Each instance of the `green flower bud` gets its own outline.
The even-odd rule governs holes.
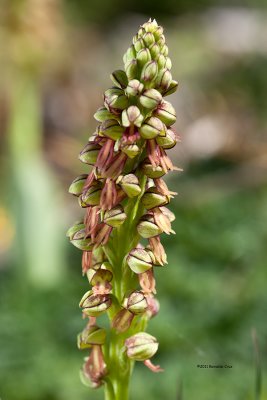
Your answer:
[[[160,119],[159,119],[155,117],[151,117],[147,119],[146,120],[139,130],[141,136],[145,139],[152,139],[158,136],[158,135],[163,136],[167,135],[166,134],[166,128]]]
[[[141,26],[138,31],[138,35],[139,37],[143,37],[146,32],[145,28],[143,27],[145,26]]]
[[[103,219],[103,222],[112,227],[116,227],[115,228],[119,226],[124,222],[127,217],[127,216],[124,212],[123,207],[120,205],[117,206],[109,210],[105,211]]]
[[[137,226],[137,230],[141,237],[146,238],[146,239],[151,238],[157,236],[163,232],[159,227],[154,221],[153,217],[149,215],[144,215],[140,220],[140,221]]]
[[[142,291],[133,291],[125,295],[124,299],[122,304],[124,308],[136,315],[144,313],[147,310],[148,306],[146,299]]]
[[[153,59],[155,59],[160,53],[160,49],[157,43],[155,43],[150,47],[149,51],[150,49],[150,53]]]
[[[140,127],[142,123],[144,118],[140,111],[138,107],[134,105],[132,105],[122,112],[122,125],[125,127],[129,127],[130,125],[134,125],[138,127]]]
[[[118,88],[112,88],[105,91],[104,96],[104,103],[107,108],[111,111],[114,110],[122,110],[127,107],[128,103],[128,99],[123,90]]]
[[[110,76],[110,77],[114,84],[120,88],[124,89],[126,88],[128,83],[128,79],[126,74],[125,71],[121,70],[115,70]]]
[[[93,248],[93,244],[91,243],[91,239],[90,237],[86,238],[85,235],[85,229],[80,229],[80,230],[74,233],[70,238],[70,242],[76,247],[81,250],[86,251],[91,251]]]
[[[144,42],[140,37],[134,44],[134,48],[136,52],[138,52],[145,47]]]
[[[165,68],[169,69],[169,71],[172,67],[172,63],[170,58],[168,57],[166,57]]]
[[[79,305],[83,310],[84,313],[89,316],[93,316],[97,317],[103,313],[110,307],[112,303],[111,296],[108,294],[94,294],[93,291],[89,291],[85,293],[85,294],[82,298],[79,304]]]
[[[153,45],[155,41],[154,35],[150,32],[148,32],[143,35],[143,40],[146,46],[149,47]]]
[[[154,115],[158,117],[164,124],[168,126],[173,124],[176,120],[176,113],[174,107],[169,102],[165,101],[163,101],[158,107],[156,111],[155,110]]]
[[[169,52],[168,48],[166,44],[164,44],[161,48],[161,52],[166,58],[168,56],[168,52]]]
[[[150,269],[153,265],[151,257],[148,252],[144,249],[140,248],[135,248],[131,250],[131,251],[128,255],[126,260],[128,265],[132,271],[138,274],[142,273]]]
[[[174,80],[172,80],[167,90],[166,89],[163,93],[162,92],[163,96],[167,96],[173,93],[175,93],[178,87],[178,82]]]
[[[80,350],[86,349],[90,348],[95,345],[102,345],[105,343],[106,337],[106,330],[97,326],[89,326],[84,329],[77,337],[77,345]]]
[[[127,76],[129,80],[132,80],[136,78],[138,74],[138,70],[137,61],[136,59],[132,59],[132,60],[127,62],[125,65],[125,71]]]
[[[84,223],[81,221],[79,221],[77,222],[67,230],[66,235],[67,237],[71,239],[74,234],[82,229],[86,228],[85,227]]]
[[[157,207],[168,204],[169,202],[169,198],[165,195],[164,195],[157,190],[156,187],[151,187],[145,192],[141,199],[141,201],[144,206],[147,210],[149,210],[155,207]]]
[[[140,187],[138,178],[133,174],[128,174],[118,178],[117,182],[121,187],[123,191],[127,194],[127,196],[131,198],[137,196],[141,193],[141,187]]]
[[[127,50],[123,57],[123,58],[124,63],[126,63],[132,60],[136,57],[136,53],[135,48],[132,44]]]
[[[177,141],[177,137],[175,133],[175,132],[170,129],[167,129],[166,136],[157,136],[156,140],[158,144],[159,145],[163,148],[166,149],[170,149],[174,147],[176,145]]]
[[[94,165],[97,159],[99,151],[101,148],[101,146],[97,144],[91,143],[89,141],[80,153],[79,156],[79,160],[89,165]]]
[[[166,59],[164,55],[163,54],[159,54],[157,58],[156,57],[157,66],[158,64],[158,69],[159,71],[164,68],[166,63]]]
[[[81,198],[82,203],[87,206],[91,206],[98,205],[100,201],[101,192],[102,188],[102,184],[99,182],[98,182],[95,184],[90,186],[86,191],[82,193]]]
[[[148,61],[144,66],[141,72],[141,76],[140,80],[144,82],[144,83],[153,81],[157,75],[158,71],[158,67],[156,62],[154,61]]]
[[[140,332],[125,340],[125,344],[127,353],[127,356],[131,359],[138,361],[144,361],[154,356],[158,349],[158,343],[156,338],[145,332]]]
[[[159,165],[155,167],[151,164],[149,160],[148,159],[144,161],[142,165],[142,169],[146,176],[153,179],[162,177],[165,173],[161,166]]]
[[[135,79],[131,80],[130,80],[126,89],[126,93],[131,96],[136,96],[140,94],[143,90],[144,86],[139,80]]]
[[[158,25],[157,24],[156,20],[154,18],[153,22],[150,18],[150,20],[143,24],[142,26],[145,30],[146,32],[150,32],[154,33],[154,32]]]
[[[153,31],[154,36],[156,40],[157,41],[158,41],[163,33],[163,28],[160,26],[156,26],[154,30]]]
[[[99,285],[103,285],[112,281],[113,277],[113,275],[111,271],[107,269],[102,268],[95,271],[92,269],[90,270],[94,271],[90,280],[91,281],[89,281],[92,286]]]
[[[123,89],[116,87],[112,87],[108,89],[104,92],[104,100],[106,100],[110,101],[115,97],[117,97],[124,94],[124,93]]]
[[[162,100],[162,96],[157,90],[152,88],[152,89],[145,90],[141,96],[140,95],[139,101],[141,104],[143,106],[148,109],[152,109],[156,107]]]
[[[139,67],[142,68],[147,62],[151,60],[151,56],[149,50],[146,48],[142,48],[137,54],[136,58],[138,62]]]
[[[87,174],[84,174],[80,175],[74,179],[69,188],[69,193],[74,194],[72,195],[78,196],[81,194],[86,180],[88,176]]]
[[[121,126],[120,125],[117,120],[113,119],[110,119],[106,120],[101,124],[99,134],[110,138],[114,140],[117,140],[121,138],[124,131],[124,128]]]
[[[136,36],[135,34],[132,41],[133,45],[139,40],[139,37],[137,33]]]
[[[159,38],[158,37],[157,43],[160,47],[161,49],[165,44],[165,40],[166,42],[164,34],[162,33]]]
[[[114,118],[114,114],[113,114],[105,108],[107,107],[102,107],[98,109],[94,115],[94,117],[98,122],[102,122],[108,119]]]
[[[133,145],[123,145],[125,146],[121,147],[121,151],[127,155],[131,159],[137,156],[140,152],[140,148],[135,144],[131,144]]]
[[[159,89],[164,92],[167,90],[170,85],[172,80],[172,76],[170,72],[167,68],[163,68],[159,73],[156,80],[156,84]]]

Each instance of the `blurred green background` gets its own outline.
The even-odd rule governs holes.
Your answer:
[[[174,225],[177,235],[163,238],[170,265],[157,271],[158,297],[161,303],[161,313],[150,323],[149,332],[159,338],[160,348],[155,359],[166,371],[155,376],[142,365],[136,365],[132,382],[132,399],[249,400],[267,400],[266,375],[267,333],[266,322],[267,300],[266,294],[267,184],[267,1],[166,0],[162,1],[82,0],[1,0],[0,5],[0,84],[0,190],[0,400],[68,400],[103,399],[102,388],[95,392],[81,385],[78,372],[84,355],[76,349],[76,335],[84,325],[77,305],[88,284],[81,274],[81,254],[65,238],[65,231],[80,215],[79,207],[67,191],[69,184],[76,175],[87,170],[78,162],[77,155],[97,125],[92,116],[102,102],[102,92],[111,85],[109,73],[122,66],[122,56],[139,26],[151,16],[164,26],[173,64],[173,75],[180,83],[180,90],[170,97],[178,112],[177,129],[183,140],[170,154],[177,165],[185,169],[183,174],[170,174],[167,181],[170,188],[179,192],[171,207],[177,216]],[[199,369],[196,364],[222,364],[232,365],[231,369]]]

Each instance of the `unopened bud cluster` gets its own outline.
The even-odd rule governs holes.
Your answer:
[[[147,366],[155,371],[160,370],[148,360],[157,352],[158,342],[154,337],[142,331],[143,322],[157,314],[160,306],[154,296],[156,292],[153,268],[167,264],[167,258],[160,240],[161,233],[173,233],[171,226],[174,216],[166,207],[175,193],[170,191],[162,177],[170,171],[176,169],[165,151],[175,146],[178,138],[171,126],[176,120],[176,113],[173,107],[164,97],[176,91],[178,84],[172,79],[171,64],[162,27],[150,20],[142,26],[134,37],[132,44],[123,56],[124,70],[116,70],[111,75],[113,86],[104,92],[104,106],[95,112],[95,118],[99,123],[96,130],[80,153],[79,159],[90,167],[88,174],[83,174],[74,179],[68,191],[77,197],[80,206],[85,209],[85,217],[70,228],[67,234],[72,244],[83,251],[82,262],[82,270],[87,276],[92,288],[81,298],[80,305],[84,316],[89,318],[88,325],[78,337],[78,348],[91,350],[82,370],[83,380],[90,381],[94,388],[105,382],[105,377],[109,372],[108,362],[104,360],[103,346],[109,346],[105,330],[96,325],[96,317],[107,312],[111,320],[111,327],[118,335],[123,334],[126,338],[124,345],[124,356],[131,360],[144,361]],[[118,243],[118,237],[125,238],[125,246],[121,265],[116,265],[116,247]],[[127,288],[126,293],[117,292],[116,276],[128,280],[121,287]],[[137,242],[143,239],[148,240],[146,245]],[[127,237],[135,238],[129,241]]]

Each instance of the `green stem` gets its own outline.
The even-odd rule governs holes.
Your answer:
[[[115,399],[115,395],[112,383],[110,380],[111,379],[106,379],[105,384],[105,400],[113,400]]]
[[[136,232],[136,224],[143,210],[140,200],[144,191],[146,182],[146,177],[140,173],[139,179],[142,190],[140,197],[129,200],[125,210],[127,214],[127,218],[124,224],[114,232],[113,238],[110,241],[109,245],[105,249],[106,254],[110,261],[113,267],[113,295],[121,302],[124,295],[128,289],[134,289],[137,282],[136,277],[128,267],[125,262],[125,257],[133,247],[137,245],[140,236]],[[126,355],[124,349],[124,342],[126,338],[142,329],[143,323],[142,318],[138,325],[134,324],[134,328],[130,328],[127,332],[118,334],[112,328],[107,351],[108,356],[106,361],[109,373],[105,386],[105,400],[129,400],[129,389],[130,379],[134,363]],[[110,320],[114,317],[114,312],[109,313]]]

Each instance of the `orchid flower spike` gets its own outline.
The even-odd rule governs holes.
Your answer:
[[[74,179],[68,191],[77,198],[79,206],[85,210],[83,221],[78,221],[69,229],[67,234],[72,244],[82,251],[82,273],[87,276],[90,286],[80,302],[83,317],[88,319],[87,327],[78,335],[78,347],[90,352],[81,371],[82,382],[94,388],[104,385],[106,399],[128,400],[129,382],[134,362],[141,361],[153,372],[163,371],[159,365],[154,365],[150,359],[157,351],[159,345],[156,338],[145,332],[149,319],[158,314],[160,302],[155,298],[156,286],[154,270],[167,264],[167,256],[160,239],[160,235],[174,233],[171,227],[175,215],[166,207],[176,193],[169,190],[163,178],[166,174],[178,169],[173,164],[167,153],[178,142],[178,136],[172,126],[176,120],[176,112],[173,106],[166,100],[166,96],[176,91],[178,84],[171,76],[171,62],[162,27],[150,19],[141,26],[123,57],[124,68],[116,70],[111,74],[112,86],[104,92],[103,103],[94,115],[98,125],[79,155],[80,161],[88,166],[88,171]],[[100,315],[107,315],[109,322],[109,329],[100,328],[95,322]]]

